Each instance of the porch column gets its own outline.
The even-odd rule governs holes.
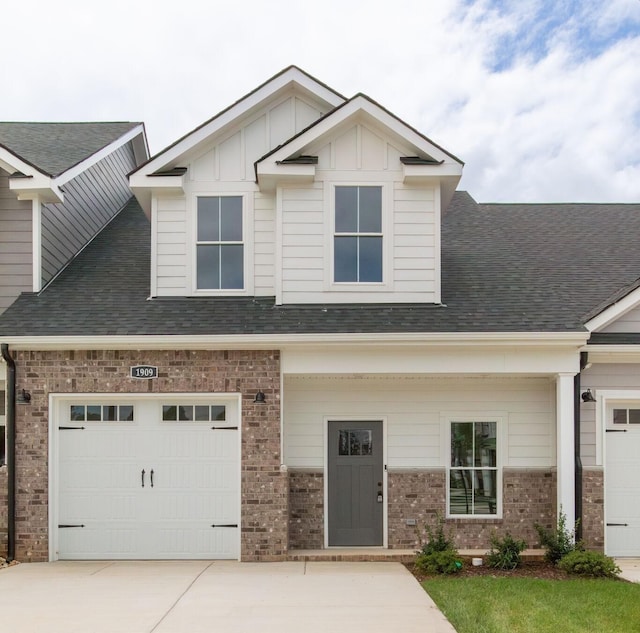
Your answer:
[[[556,375],[556,418],[557,440],[556,458],[557,462],[557,495],[558,513],[562,510],[566,517],[566,527],[572,531],[575,523],[575,470],[574,447],[574,373],[562,373]]]

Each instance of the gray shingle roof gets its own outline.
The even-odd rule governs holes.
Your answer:
[[[124,122],[50,123],[18,122],[0,122],[0,144],[22,159],[50,176],[56,176],[84,160],[141,123]]]
[[[163,298],[148,300],[150,272],[150,225],[135,200],[39,295],[24,294],[0,318],[0,336],[100,335],[354,333],[458,332],[581,332],[586,315],[620,288],[633,284],[639,275],[637,237],[640,233],[640,205],[608,204],[477,204],[467,193],[457,192],[444,218],[442,234],[443,306],[416,304],[302,305],[275,306],[273,298]]]

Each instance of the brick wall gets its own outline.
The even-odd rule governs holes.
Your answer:
[[[503,469],[503,492],[504,498],[503,519],[446,519],[446,529],[451,532],[457,547],[461,549],[490,548],[490,536],[495,532],[502,536],[507,530],[516,538],[525,539],[532,548],[538,543],[534,522],[549,527],[555,526],[556,508],[556,478],[554,472],[549,471],[518,469]],[[446,509],[446,472],[442,469],[416,471],[390,471],[388,477],[388,535],[389,549],[416,549],[424,535],[425,524],[435,527],[437,514],[444,516]],[[323,545],[323,477],[321,472],[290,471],[290,502],[289,535],[291,549],[321,549]],[[416,524],[408,526],[407,521]]]
[[[24,561],[42,561],[48,558],[48,393],[152,393],[193,392],[242,393],[242,465],[241,482],[242,542],[241,555],[243,560],[283,560],[288,548],[288,475],[280,471],[280,360],[278,351],[93,351],[16,352],[17,387],[31,392],[32,404],[17,407],[16,469],[17,491],[16,559]],[[142,364],[158,366],[158,379],[140,381],[129,378],[129,366]],[[259,387],[266,394],[266,404],[254,404],[253,400]]]
[[[289,470],[289,500],[290,504],[289,525],[289,545],[291,550],[310,549],[322,549],[324,545],[324,511],[323,507],[324,495],[324,477],[322,472],[295,471]]]
[[[555,473],[548,471],[517,469],[503,469],[503,517],[499,519],[446,519],[446,528],[452,535],[457,548],[462,549],[489,548],[491,535],[494,531],[503,536],[507,530],[516,538],[525,539],[531,548],[537,545],[537,535],[533,526],[536,522],[549,527],[555,524],[556,508],[556,482]],[[446,474],[444,470],[389,472],[389,548],[416,548],[419,544],[418,532],[424,534],[425,522],[433,528],[436,524],[436,515],[444,516],[446,509]],[[416,526],[407,525],[408,518],[416,521]]]
[[[593,469],[583,468],[583,539],[587,548],[604,551],[604,474],[602,469]]]

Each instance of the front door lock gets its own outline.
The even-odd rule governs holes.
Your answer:
[[[383,501],[383,497],[382,492],[379,491],[377,494],[377,501],[378,503],[382,503]]]

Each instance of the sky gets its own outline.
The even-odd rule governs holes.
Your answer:
[[[34,0],[3,5],[0,48],[0,121],[143,121],[153,155],[292,63],[347,97],[363,92],[466,163],[460,186],[481,202],[640,202],[640,0],[324,0],[318,3],[301,0],[107,0]]]

